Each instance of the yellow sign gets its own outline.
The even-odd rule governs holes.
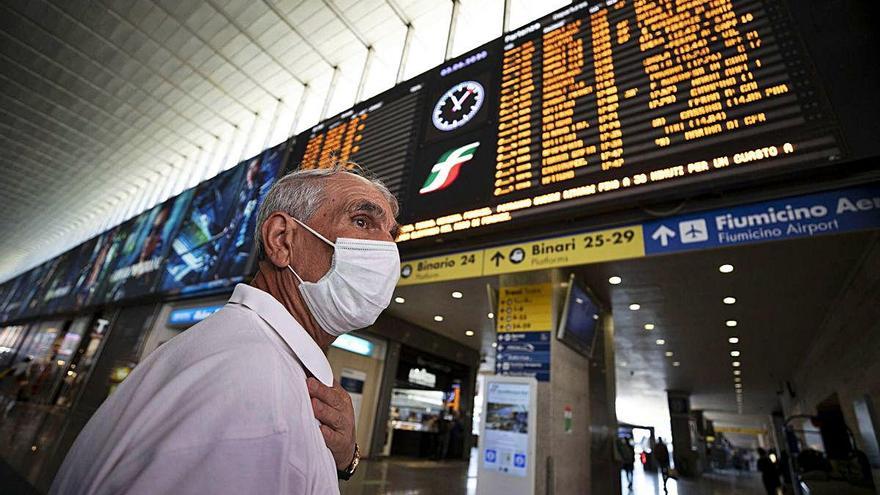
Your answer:
[[[742,427],[728,426],[714,426],[714,429],[716,432],[729,433],[751,435],[757,436],[759,435],[766,434],[767,430],[759,428]]]
[[[483,275],[492,275],[552,268],[585,264],[644,256],[643,232],[641,224],[624,227],[571,235],[524,243],[513,244],[485,250]]]
[[[498,333],[547,331],[552,329],[552,287],[550,283],[501,287],[499,293],[498,312],[496,316]]]
[[[476,250],[448,255],[401,262],[401,275],[398,285],[402,286],[476,277],[482,276],[484,250]]]
[[[643,229],[640,224],[623,227],[582,233],[530,242],[505,245],[499,247],[407,261],[402,262],[400,279],[398,285],[403,286],[543,269],[578,265],[608,261],[641,257],[645,256],[643,234]]]

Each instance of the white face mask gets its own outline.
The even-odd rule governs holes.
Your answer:
[[[300,282],[299,290],[312,315],[321,328],[330,335],[337,336],[372,325],[384,309],[389,305],[400,274],[400,263],[397,245],[393,242],[346,238],[338,238],[335,244],[299,220],[294,220],[317,237],[334,248],[330,270],[317,282],[306,282],[288,265],[289,269]]]

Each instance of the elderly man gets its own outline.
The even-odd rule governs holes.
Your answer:
[[[354,439],[354,414],[348,394],[335,383],[325,352],[338,335],[372,324],[390,301],[400,271],[395,239],[397,202],[382,183],[338,168],[292,172],[273,186],[259,211],[257,241],[260,257],[259,270],[250,285],[239,284],[224,308],[153,352],[101,406],[78,437],[50,490],[58,494],[284,494],[339,493],[337,478],[350,476],[359,459]]]

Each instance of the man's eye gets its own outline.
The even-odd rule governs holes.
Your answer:
[[[355,225],[360,228],[364,228],[364,229],[368,227],[368,223],[366,219],[362,217],[358,217],[354,219],[354,221]]]

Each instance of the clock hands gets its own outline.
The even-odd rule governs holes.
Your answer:
[[[473,89],[468,88],[467,92],[462,96],[461,100],[456,99],[454,94],[450,95],[453,102],[453,111],[457,111],[461,109],[463,104],[467,98],[473,91]]]

